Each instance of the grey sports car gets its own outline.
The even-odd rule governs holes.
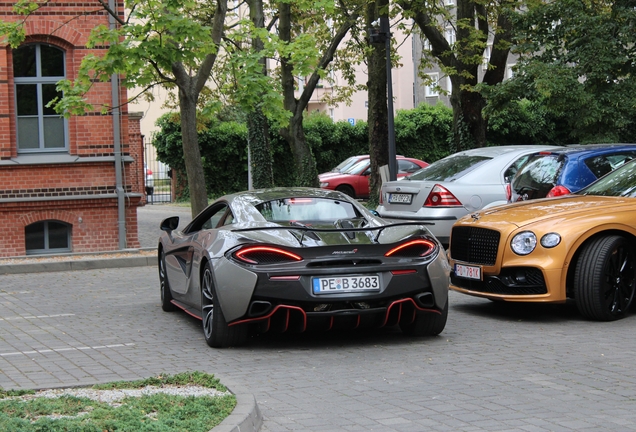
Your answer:
[[[157,248],[162,307],[165,312],[180,309],[202,320],[205,339],[210,347],[238,346],[251,334],[268,331],[332,330],[346,328],[399,325],[404,334],[418,336],[439,334],[445,327],[448,311],[449,266],[443,248],[421,222],[388,223],[352,199],[340,192],[309,188],[273,188],[239,193],[218,198],[181,231],[177,231],[178,217],[166,218],[161,224],[162,234]]]

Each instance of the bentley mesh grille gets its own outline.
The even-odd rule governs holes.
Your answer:
[[[483,228],[459,226],[453,228],[452,232],[450,248],[452,258],[456,260],[483,265],[494,265],[496,261],[500,237],[500,232]]]

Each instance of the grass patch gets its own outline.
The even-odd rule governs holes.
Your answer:
[[[55,390],[53,395],[50,391],[39,392],[24,390],[0,391],[0,430],[21,432],[42,431],[76,431],[80,432],[129,431],[151,431],[155,432],[170,431],[207,432],[217,425],[231,413],[236,404],[236,398],[212,375],[196,372],[189,372],[175,375],[166,375],[130,382],[120,381],[83,388]]]

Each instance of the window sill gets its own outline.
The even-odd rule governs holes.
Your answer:
[[[86,157],[74,156],[66,153],[64,154],[38,153],[40,154],[19,155],[18,157],[7,160],[0,160],[0,166],[31,165],[67,164],[86,163],[96,163],[115,162],[115,156]],[[122,157],[123,162],[133,162],[134,158],[127,156]]]

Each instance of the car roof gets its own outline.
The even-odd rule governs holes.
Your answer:
[[[529,151],[539,151],[563,148],[559,146],[543,145],[509,145],[505,146],[494,146],[477,148],[463,151],[450,156],[459,155],[474,155],[491,157],[495,157],[502,154],[513,152],[517,152],[521,153]]]
[[[550,150],[550,154],[558,155],[575,156],[590,154],[603,154],[629,150],[636,151],[636,144],[588,144],[586,145],[580,144],[570,145],[566,147],[558,149]]]

